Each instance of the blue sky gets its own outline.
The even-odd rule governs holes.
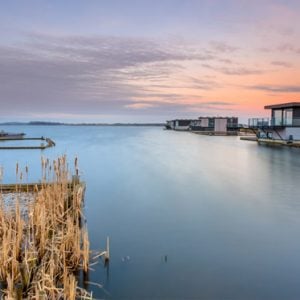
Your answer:
[[[300,100],[299,64],[300,46],[298,37],[300,33],[300,1],[251,0],[205,0],[118,1],[114,0],[64,1],[19,1],[0,1],[0,95],[2,110],[0,117],[4,120],[35,120],[39,119],[72,121],[127,122],[154,122],[176,117],[195,117],[201,115],[237,115],[244,119],[249,116],[266,114],[262,109],[265,104]]]

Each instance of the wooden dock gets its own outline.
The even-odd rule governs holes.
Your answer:
[[[55,146],[55,142],[52,139],[44,137],[36,138],[25,138],[21,137],[17,138],[10,138],[0,137],[0,141],[14,141],[35,140],[45,141],[46,143],[47,144],[41,143],[41,145],[39,146],[1,146],[1,143],[0,146],[0,150],[33,150],[37,149],[42,150]]]
[[[45,140],[45,138],[43,137],[37,137],[27,138],[19,136],[14,136],[16,137],[12,136],[13,137],[0,136],[0,141],[8,141],[23,140]]]
[[[284,146],[291,147],[300,148],[300,141],[291,141],[272,139],[262,138],[258,138],[255,136],[243,136],[239,138],[241,139],[239,140],[251,141],[258,142],[258,144],[270,145],[277,146]]]
[[[15,193],[32,193],[40,191],[43,188],[47,186],[57,184],[55,183],[44,183],[39,182],[35,183],[24,183],[4,184],[0,184],[0,192],[4,194]],[[73,178],[73,180],[68,183],[68,187],[71,191],[72,190],[76,187],[77,188],[81,187],[81,188],[85,189],[85,182],[80,181],[78,178]]]
[[[258,140],[259,139],[255,136],[242,136],[241,135],[240,140],[250,141],[254,141],[257,142]]]
[[[300,148],[300,141],[294,141],[290,142],[285,140],[278,140],[262,138],[260,138],[257,140],[259,144],[274,145],[291,147]]]

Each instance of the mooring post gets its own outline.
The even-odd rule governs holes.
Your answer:
[[[109,236],[107,236],[106,246],[106,250],[104,256],[104,260],[106,264],[108,263],[110,259],[110,255],[109,242]]]

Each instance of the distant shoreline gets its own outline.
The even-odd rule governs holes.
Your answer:
[[[28,122],[6,122],[0,123],[0,126],[17,126],[25,125],[36,126],[132,126],[130,127],[138,126],[142,126],[140,127],[147,126],[151,127],[155,126],[160,127],[166,125],[163,123],[70,123],[52,122],[32,121]]]

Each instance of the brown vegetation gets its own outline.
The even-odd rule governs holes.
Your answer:
[[[42,158],[42,167],[43,175],[42,186],[33,193],[32,202],[20,203],[18,199],[18,182],[15,189],[16,199],[13,209],[4,204],[2,192],[0,196],[0,280],[2,284],[2,292],[5,299],[91,299],[91,295],[86,291],[78,286],[75,274],[78,270],[88,271],[89,265],[89,242],[87,228],[81,224],[84,192],[84,186],[74,179],[71,189],[70,186],[70,176],[67,165],[66,157],[61,157],[52,163]],[[16,171],[16,176],[19,181],[23,176],[17,164]],[[76,174],[78,174],[76,158],[75,164]],[[26,166],[25,172],[27,177],[28,170]]]

